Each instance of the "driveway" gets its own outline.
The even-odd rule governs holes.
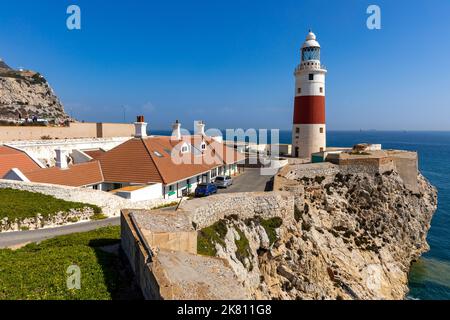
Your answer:
[[[268,191],[272,191],[272,186],[271,181],[274,176],[261,175],[261,169],[257,168],[245,168],[245,171],[240,175],[236,177],[233,177],[233,185],[225,189],[219,189],[219,193],[230,193],[245,192]]]
[[[108,226],[115,226],[120,225],[120,217],[115,217],[102,220],[85,222],[53,228],[28,231],[10,232],[0,233],[0,248],[11,248],[18,247],[33,242],[40,242],[57,236],[89,231]]]

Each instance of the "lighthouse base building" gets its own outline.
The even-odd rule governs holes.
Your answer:
[[[296,68],[294,73],[296,81],[292,138],[292,157],[305,158],[311,159],[313,153],[325,151],[326,147],[325,80],[327,71],[320,61],[320,46],[316,39],[315,33],[309,32],[303,45],[301,51],[301,64]]]

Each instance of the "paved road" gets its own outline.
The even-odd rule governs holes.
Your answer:
[[[227,193],[244,192],[267,191],[266,189],[267,185],[271,180],[273,176],[261,175],[261,170],[257,168],[245,168],[245,172],[238,176],[233,178],[233,185],[225,189],[219,189],[219,193]]]
[[[79,223],[71,225],[53,228],[27,231],[0,233],[0,248],[16,247],[33,242],[39,242],[57,236],[80,232],[84,232],[94,230],[103,227],[116,225],[120,225],[120,217],[111,218],[102,220]]]

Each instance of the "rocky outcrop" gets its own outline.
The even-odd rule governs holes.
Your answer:
[[[55,95],[52,89],[47,82],[45,78],[36,72],[30,71],[20,71],[11,69],[3,63],[0,67],[0,120],[7,121],[13,121],[18,120],[20,114],[22,118],[36,116],[48,120],[54,120],[57,124],[69,118],[59,100]]]
[[[412,262],[429,249],[426,239],[432,217],[437,205],[437,192],[422,175],[418,176],[418,191],[409,190],[395,170],[383,173],[346,174],[331,172],[326,176],[296,178],[285,190],[293,191],[296,197],[295,222],[284,223],[273,232],[263,227],[259,220],[231,218],[221,220],[221,224],[227,226],[222,233],[223,239],[214,243],[216,255],[226,260],[252,297],[258,299],[404,299],[408,291],[407,285],[409,268]]]

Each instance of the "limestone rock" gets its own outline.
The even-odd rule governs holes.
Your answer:
[[[65,112],[62,104],[56,96],[44,77],[38,73],[31,71],[22,71],[14,70],[4,65],[3,68],[0,64],[0,120],[11,121],[18,120],[19,114],[24,118],[28,116],[30,118],[34,116],[49,120],[54,120],[58,123],[67,120],[69,117]]]
[[[318,179],[300,179],[296,181],[301,187],[296,189],[296,201],[299,211],[296,222],[285,223],[277,230],[278,238],[272,246],[267,245],[268,239],[262,227],[256,224],[239,221],[228,224],[229,231],[225,240],[225,249],[218,245],[218,255],[228,261],[250,295],[256,299],[404,299],[408,291],[407,285],[409,268],[412,262],[429,249],[426,239],[432,216],[437,206],[437,192],[422,175],[418,175],[418,192],[408,191],[398,173],[394,172],[387,175],[365,173],[343,175],[339,173],[331,173],[324,184]],[[247,237],[251,251],[250,261],[253,267],[248,269],[248,262],[236,259],[235,231],[238,227]]]

